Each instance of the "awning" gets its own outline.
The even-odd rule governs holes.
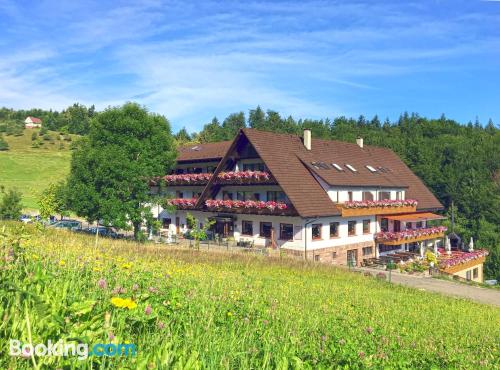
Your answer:
[[[431,213],[411,213],[413,214],[393,215],[383,216],[383,218],[386,218],[392,220],[396,220],[400,221],[411,222],[415,221],[416,222],[428,220],[446,219],[446,217],[444,216],[439,215]]]

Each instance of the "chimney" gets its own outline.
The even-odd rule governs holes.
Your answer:
[[[363,148],[363,139],[362,137],[358,137],[356,140],[357,145],[361,148]]]
[[[303,141],[304,145],[305,146],[307,150],[311,150],[311,130],[309,129],[304,129],[303,137]]]

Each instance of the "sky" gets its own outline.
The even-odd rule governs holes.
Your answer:
[[[231,113],[252,109],[258,106],[298,118],[333,118],[340,115],[388,118],[395,121],[404,110],[429,117],[438,117],[443,114],[464,123],[478,119],[483,125],[490,118],[500,125],[500,0],[336,1],[178,1],[146,0],[134,2],[122,1],[24,1],[0,0],[0,105],[18,109],[39,108],[60,110],[76,102],[102,109],[132,101],[145,105],[149,110],[167,116],[175,131],[184,126],[190,131],[198,130],[215,116],[221,120]]]

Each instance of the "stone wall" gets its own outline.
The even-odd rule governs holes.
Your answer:
[[[307,259],[317,262],[339,265],[348,265],[347,255],[348,257],[348,251],[355,251],[352,253],[357,253],[357,265],[360,265],[364,258],[370,258],[375,257],[375,241],[367,241],[366,242],[362,242],[332,247],[323,248],[314,250],[309,250],[307,253]],[[302,258],[304,257],[304,250],[292,250],[283,248],[282,252],[290,256]],[[363,256],[363,248],[371,248],[371,252]]]

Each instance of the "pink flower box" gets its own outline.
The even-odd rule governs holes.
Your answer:
[[[448,229],[444,226],[439,226],[437,227],[426,228],[418,229],[410,229],[399,232],[380,232],[375,235],[375,238],[379,241],[392,241],[408,239],[416,238],[425,236],[429,236],[442,233]]]
[[[208,209],[246,209],[267,210],[271,211],[280,210],[285,210],[288,208],[287,204],[281,202],[267,201],[268,202],[260,201],[254,201],[250,200],[246,201],[234,200],[207,200],[205,203]]]
[[[387,207],[416,207],[418,203],[417,200],[409,199],[404,200],[391,200],[369,201],[352,201],[343,203],[342,206],[345,208],[364,208]]]
[[[195,207],[197,200],[198,199],[192,198],[178,198],[174,199],[171,199],[167,200],[167,204],[170,205],[174,206],[179,209],[191,209]]]

